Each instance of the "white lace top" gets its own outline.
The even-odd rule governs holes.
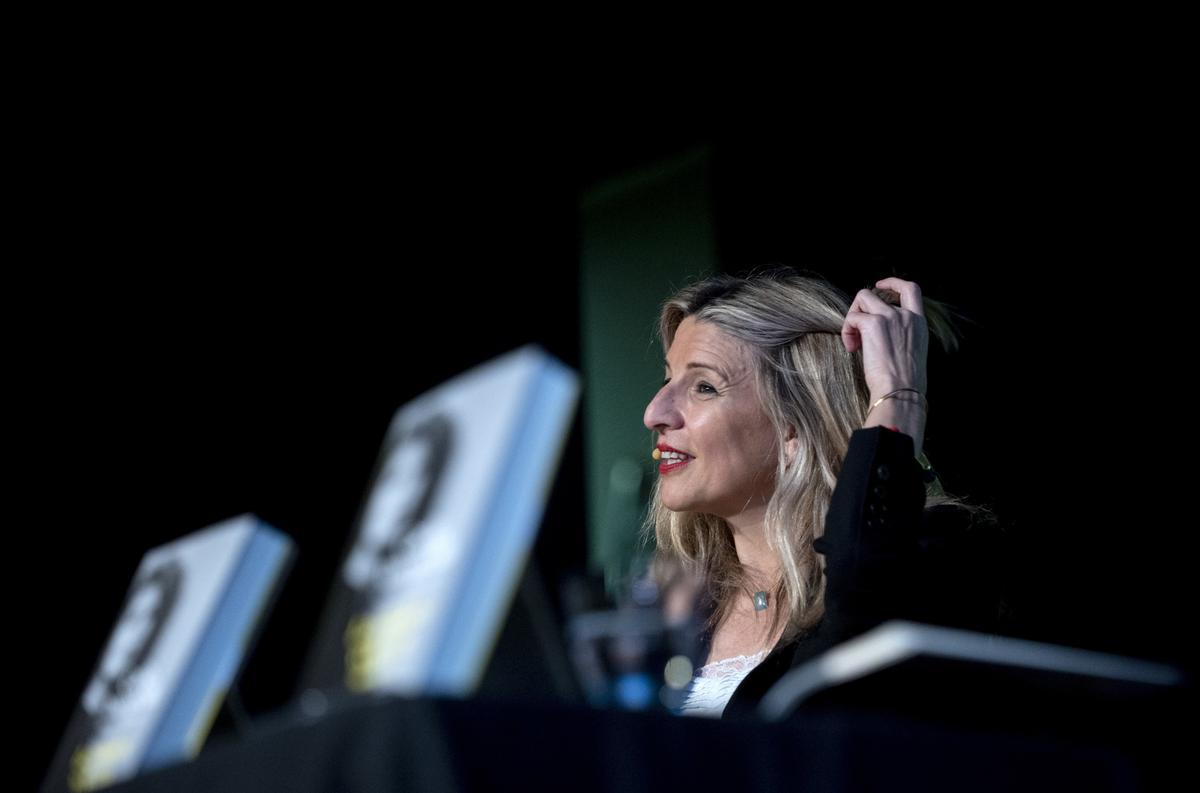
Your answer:
[[[765,649],[753,655],[741,655],[717,661],[700,668],[696,671],[686,698],[679,710],[680,715],[720,717],[733,693],[741,682],[768,654],[769,650]]]

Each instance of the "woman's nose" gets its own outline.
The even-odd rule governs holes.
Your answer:
[[[664,428],[673,428],[677,426],[679,421],[678,412],[674,407],[669,389],[665,387],[660,389],[647,406],[644,415],[644,424],[648,429],[655,431]]]

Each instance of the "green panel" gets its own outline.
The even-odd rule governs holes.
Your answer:
[[[712,223],[709,149],[703,148],[657,166],[604,183],[585,193],[582,202],[581,300],[584,433],[590,570],[604,573],[610,595],[618,596],[630,566],[653,470],[651,432],[641,423],[645,408],[661,382],[663,354],[655,335],[659,305],[675,288],[715,270],[716,251]]]

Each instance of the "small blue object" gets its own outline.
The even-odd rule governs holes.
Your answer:
[[[615,682],[614,691],[615,697],[620,707],[627,710],[646,710],[652,702],[655,694],[654,685],[649,676],[643,673],[628,673],[620,676]]]
[[[757,591],[753,597],[755,610],[757,611],[766,610],[768,603],[768,594],[764,591]]]

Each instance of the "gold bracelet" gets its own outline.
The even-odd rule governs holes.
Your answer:
[[[872,404],[868,411],[867,416],[882,402],[900,392],[910,391],[917,394],[921,400],[920,406],[928,413],[928,400],[921,392],[913,388],[899,388],[881,397]]]

